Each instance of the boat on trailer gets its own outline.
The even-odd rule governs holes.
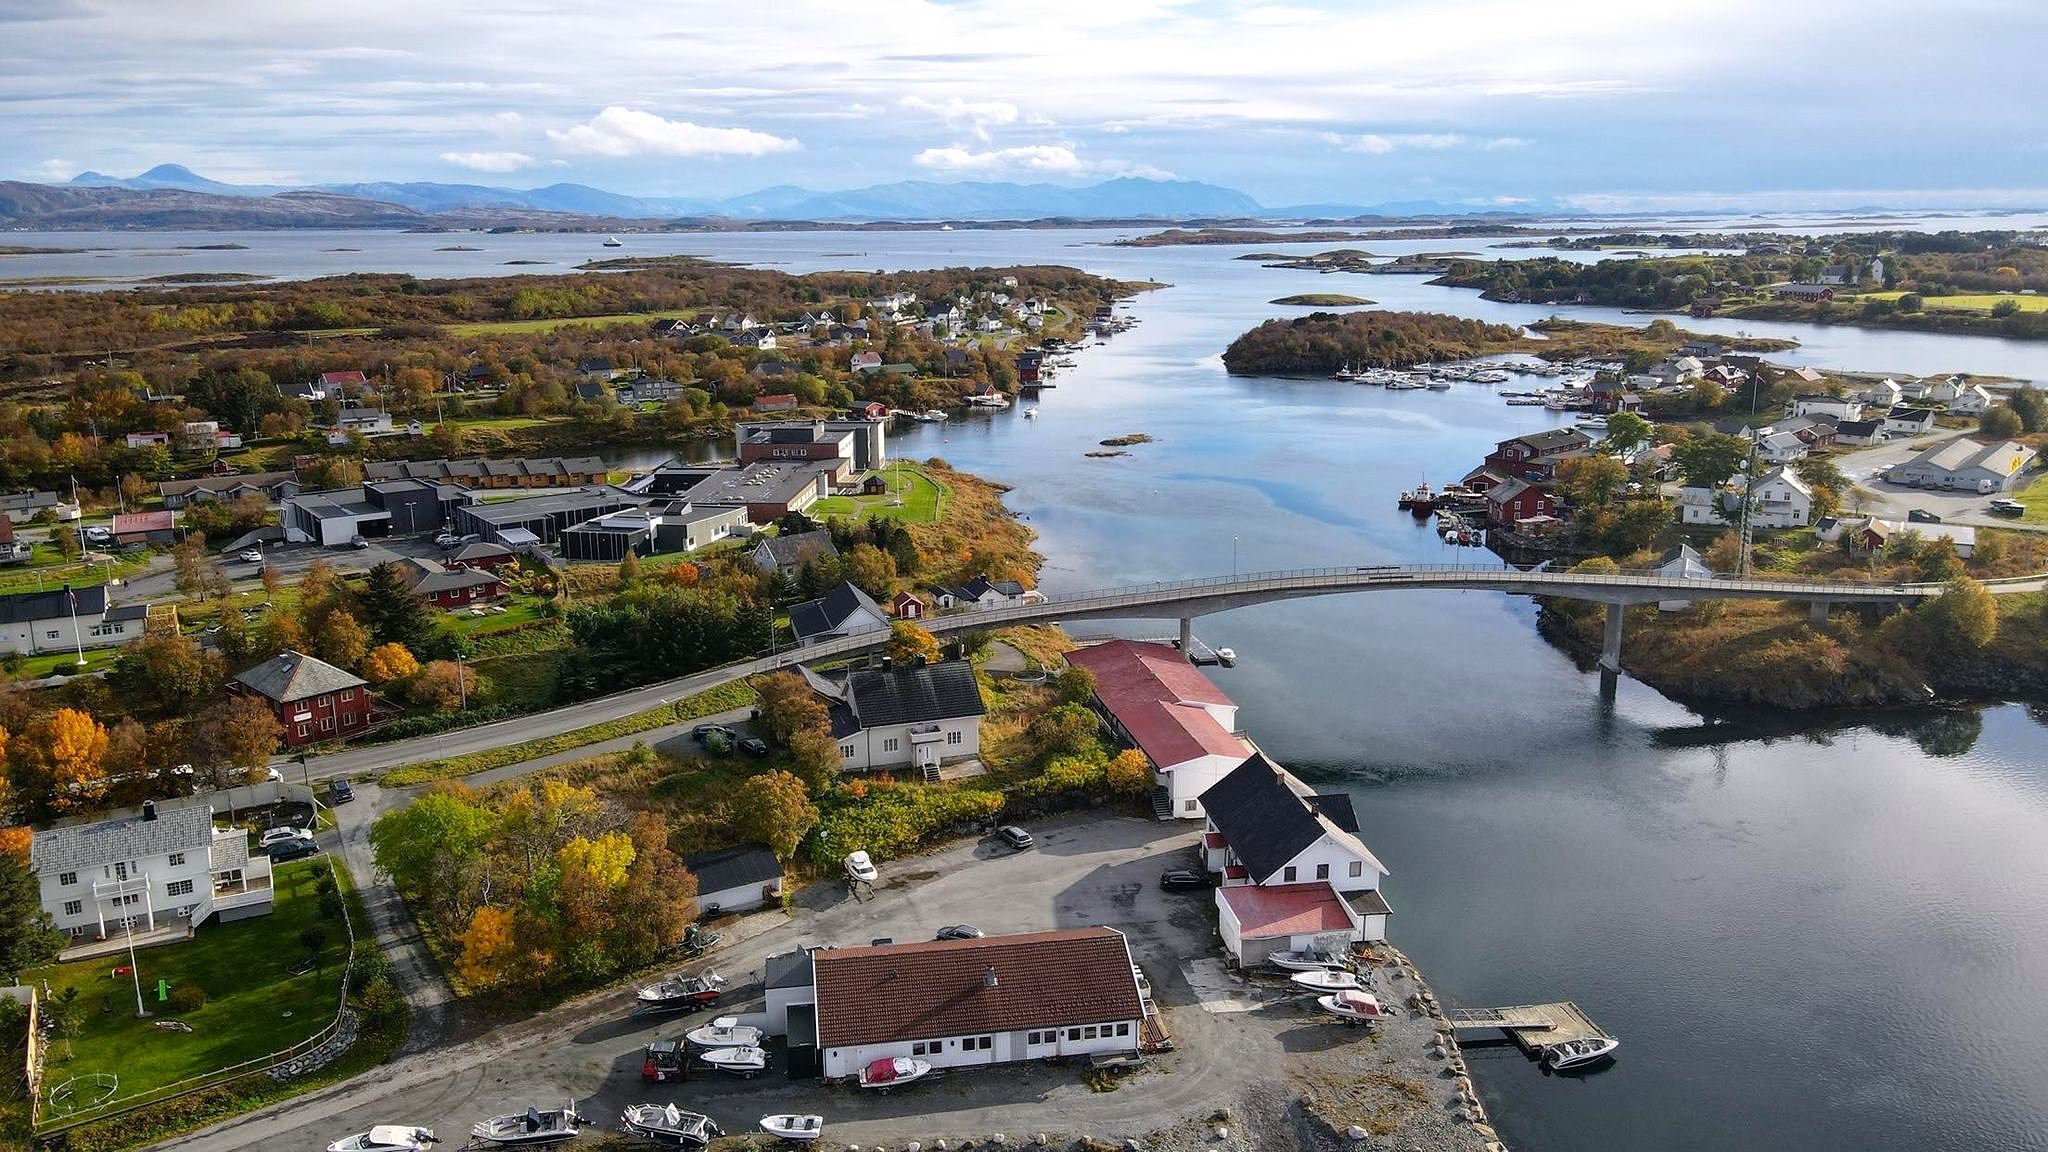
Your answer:
[[[779,1114],[762,1117],[758,1124],[763,1132],[789,1142],[802,1143],[815,1142],[822,1137],[824,1119],[821,1115],[809,1114]]]
[[[642,1103],[627,1106],[621,1114],[621,1125],[627,1132],[658,1143],[691,1149],[704,1149],[711,1140],[723,1135],[723,1130],[706,1115],[679,1109],[673,1104]]]
[[[726,981],[714,971],[699,977],[673,976],[642,988],[636,994],[637,1010],[648,1012],[677,1011],[705,1006],[717,1002]]]
[[[1619,1041],[1611,1037],[1599,1036],[1579,1038],[1551,1045],[1544,1049],[1542,1058],[1545,1065],[1553,1071],[1566,1071],[1589,1066],[1610,1059],[1620,1045]]]
[[[910,1058],[899,1057],[876,1059],[863,1066],[858,1075],[858,1083],[861,1088],[870,1088],[885,1091],[922,1079],[931,1073],[932,1065],[927,1061]]]
[[[1367,1022],[1376,1022],[1392,1015],[1377,999],[1369,993],[1357,990],[1347,990],[1319,997],[1317,1003],[1324,1010],[1348,1023]]]
[[[692,1029],[685,1034],[688,1042],[703,1048],[758,1047],[763,1037],[762,1029],[740,1025],[738,1017],[724,1016],[713,1019],[709,1024]]]
[[[401,1125],[376,1125],[367,1131],[327,1144],[327,1152],[425,1152],[431,1144],[440,1142],[430,1129]]]
[[[1325,969],[1295,972],[1291,977],[1291,983],[1299,988],[1320,993],[1329,993],[1360,989],[1364,986],[1355,972]]]
[[[1274,966],[1292,971],[1332,970],[1347,971],[1351,966],[1341,955],[1324,950],[1314,949],[1277,951],[1269,955],[1268,960]]]
[[[472,1134],[476,1141],[503,1147],[550,1145],[575,1138],[585,1122],[568,1104],[561,1108],[543,1111],[530,1106],[525,1112],[496,1116],[473,1125]]]
[[[714,1069],[750,1079],[766,1068],[766,1053],[755,1045],[712,1049],[699,1058]]]

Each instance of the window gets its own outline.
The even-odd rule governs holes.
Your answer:
[[[1330,873],[1330,867],[1328,863],[1318,863],[1316,866],[1316,878],[1319,880],[1328,880]]]
[[[55,640],[59,638],[59,632],[55,630],[50,630],[46,632],[46,638],[50,640]]]
[[[340,692],[339,699],[345,702],[354,700],[355,693],[354,689],[345,689]]]
[[[1070,1041],[1078,1041],[1081,1037],[1081,1029],[1077,1027],[1070,1027],[1067,1031],[1067,1039]]]
[[[322,732],[333,730],[333,720],[331,716],[319,718],[319,727]]]
[[[962,732],[956,731],[949,731],[946,735],[946,743],[949,745],[961,745],[964,741],[964,736]]]
[[[890,753],[898,751],[899,747],[899,739],[894,737],[888,737],[883,740],[883,751]]]
[[[309,734],[309,724],[302,722],[296,725],[296,735],[303,738]]]
[[[1056,1043],[1058,1039],[1057,1030],[1048,1030],[1044,1031],[1030,1031],[1027,1036],[1027,1045],[1033,1046]]]
[[[985,1035],[978,1037],[970,1037],[962,1042],[963,1049],[973,1051],[991,1051],[993,1044],[993,1037]]]
[[[188,879],[170,883],[167,887],[167,896],[172,897],[187,896],[193,892],[194,882]]]
[[[354,726],[358,721],[358,717],[355,713],[351,712],[343,715],[343,722],[344,726]]]
[[[186,857],[185,853],[179,852],[169,853],[168,860],[169,867],[179,867],[184,865],[186,861]]]
[[[76,872],[60,872],[59,879],[60,886],[71,886],[76,885],[78,881]]]
[[[1354,860],[1349,863],[1348,872],[1349,876],[1356,878],[1362,876],[1363,869],[1363,865],[1362,861]]]
[[[1198,799],[1187,799],[1184,803],[1184,811],[1191,813],[1198,811],[1199,803]]]
[[[912,1056],[922,1056],[927,1054],[927,1045],[925,1041],[912,1042],[911,1051]]]
[[[82,901],[66,901],[63,906],[63,911],[66,916],[76,916],[82,914]]]
[[[1130,1025],[1128,1021],[1117,1024],[1115,1034],[1118,1036],[1128,1036],[1130,1033]]]
[[[855,754],[855,746],[850,743],[840,745],[840,753],[843,759],[852,759]]]
[[[125,881],[129,874],[127,862],[118,862],[113,865],[116,880]]]
[[[1095,1039],[1098,1035],[1098,1027],[1091,1025],[1082,1029],[1082,1039]]]
[[[1283,882],[1291,883],[1296,882],[1298,871],[1295,866],[1290,865],[1285,867],[1283,871]]]

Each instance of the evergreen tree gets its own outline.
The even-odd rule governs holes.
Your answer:
[[[417,652],[424,648],[433,627],[425,600],[401,583],[395,563],[386,563],[372,568],[356,594],[357,615],[368,626],[377,643],[395,643]]]
[[[23,970],[53,960],[64,946],[64,938],[56,931],[53,919],[42,909],[38,881],[27,869],[25,861],[13,852],[0,851],[0,979],[14,984]]]

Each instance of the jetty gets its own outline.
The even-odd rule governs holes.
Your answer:
[[[1526,1052],[1535,1055],[1553,1045],[1586,1038],[1612,1039],[1611,1035],[1597,1024],[1572,1001],[1490,1008],[1448,1009],[1445,1016],[1454,1031],[1501,1030]]]

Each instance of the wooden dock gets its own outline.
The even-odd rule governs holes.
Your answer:
[[[1446,1015],[1452,1028],[1459,1031],[1489,1029],[1501,1030],[1527,1052],[1537,1052],[1552,1045],[1583,1038],[1610,1038],[1610,1034],[1595,1023],[1574,1002],[1554,1003],[1471,1009],[1448,1009]]]

